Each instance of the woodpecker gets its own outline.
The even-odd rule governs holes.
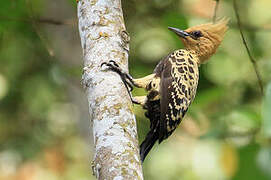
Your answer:
[[[126,87],[132,90],[134,86],[139,88],[143,88],[147,90],[147,95],[132,97],[132,103],[139,104],[146,110],[145,116],[150,119],[150,129],[145,139],[140,146],[140,154],[142,163],[157,140],[160,143],[171,135],[177,127],[179,125],[195,97],[199,78],[199,66],[207,61],[215,52],[223,39],[224,35],[228,28],[228,19],[222,19],[216,23],[210,23],[194,26],[185,30],[181,30],[177,28],[169,27],[167,28],[174,32],[180,39],[183,43],[185,49],[178,49],[168,55],[159,62],[152,74],[139,79],[135,79],[130,75],[122,70],[117,63],[112,60],[103,64],[107,65],[108,68],[118,73],[121,77]]]

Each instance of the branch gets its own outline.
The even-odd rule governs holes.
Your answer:
[[[217,12],[219,4],[219,0],[215,0],[216,4],[215,2],[215,6],[213,18],[213,23],[217,22],[216,21]]]
[[[237,21],[237,25],[238,25],[242,40],[248,54],[250,60],[252,64],[258,80],[258,82],[260,89],[262,96],[263,94],[263,86],[259,71],[257,65],[256,61],[251,54],[251,53],[248,46],[243,33],[242,26],[240,19],[239,12],[238,14],[238,9],[237,5],[236,0],[233,0],[233,4],[235,13],[236,15]]]
[[[54,51],[49,42],[47,38],[42,32],[38,26],[35,22],[36,21],[32,21],[32,23],[33,27],[36,32],[36,33],[40,39],[41,43],[43,44],[47,51],[50,56],[53,57],[55,55]],[[35,17],[33,9],[31,4],[29,0],[25,0],[26,3],[29,9],[29,13],[30,19],[35,19]]]
[[[38,23],[54,25],[68,25],[72,26],[76,25],[75,21],[72,19],[64,20],[64,21],[52,19],[46,18],[16,18],[1,16],[0,17],[0,21],[16,21],[28,23]]]
[[[129,37],[125,29],[124,21],[121,6],[121,0],[97,0],[93,1],[87,0],[80,0],[78,3],[78,19],[79,31],[81,39],[81,44],[83,51],[84,65],[82,79],[82,84],[85,89],[89,105],[90,119],[93,124],[94,145],[95,149],[94,160],[92,165],[94,173],[98,179],[113,179],[117,180],[124,179],[143,179],[141,163],[139,156],[136,122],[135,117],[132,111],[132,105],[127,91],[118,74],[101,68],[101,64],[106,61],[113,60],[117,62],[122,68],[128,71],[128,61]]]

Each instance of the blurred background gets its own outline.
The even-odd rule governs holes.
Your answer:
[[[77,27],[76,0],[10,0],[0,2],[0,180],[81,180],[94,179],[91,172],[92,148],[93,144],[86,99],[80,84],[82,69],[82,53]],[[155,146],[146,159],[144,166],[144,179],[157,180],[265,180],[271,179],[271,53],[271,0],[238,0],[239,11],[245,30],[245,35],[252,54],[256,59],[264,85],[265,95],[261,95],[257,79],[252,65],[248,58],[238,30],[231,0],[220,1],[216,17],[227,17],[231,18],[230,27],[220,48],[207,64],[200,66],[200,79],[197,96],[181,125],[170,138],[159,146]],[[127,28],[131,36],[129,64],[131,74],[135,77],[142,77],[152,72],[158,61],[172,50],[184,47],[173,33],[167,30],[168,25],[184,29],[190,26],[211,21],[214,13],[215,0],[130,0],[122,2]],[[135,104],[134,108],[137,118],[140,143],[147,133],[149,122],[144,116],[144,111]],[[136,88],[133,95],[142,95],[146,92]]]

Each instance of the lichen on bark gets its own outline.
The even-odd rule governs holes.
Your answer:
[[[94,173],[98,179],[113,179],[117,180],[124,179],[143,179],[142,170],[139,154],[136,124],[135,117],[131,109],[131,103],[127,91],[120,78],[116,73],[108,71],[100,66],[101,64],[110,60],[114,60],[124,69],[128,72],[129,36],[125,28],[121,5],[121,0],[80,0],[78,3],[78,11],[79,29],[83,53],[84,65],[82,79],[82,84],[85,90],[89,104],[90,119],[92,123],[95,153],[94,157],[93,166]]]

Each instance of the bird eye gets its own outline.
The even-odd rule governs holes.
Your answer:
[[[190,33],[192,34],[191,35],[196,39],[203,36],[201,32],[202,31],[194,31]]]

